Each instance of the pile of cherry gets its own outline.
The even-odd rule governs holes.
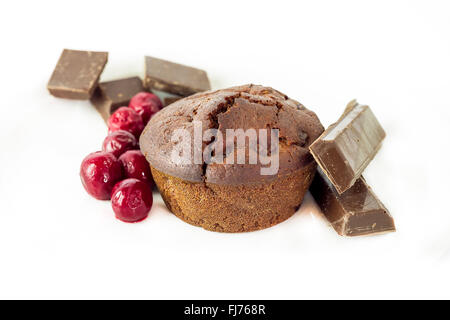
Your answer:
[[[162,103],[156,95],[146,92],[141,92],[132,98],[128,107],[121,107],[112,114],[108,121],[108,135],[103,142],[102,151],[91,153],[82,161],[80,172],[81,181],[86,191],[95,198],[101,200],[112,200],[112,207],[117,218],[125,222],[136,222],[141,221],[147,217],[153,203],[152,188],[154,184],[149,165],[144,156],[139,149],[139,137],[150,118],[162,108]]]

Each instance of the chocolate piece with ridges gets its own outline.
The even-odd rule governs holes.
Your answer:
[[[148,56],[145,57],[146,73],[144,84],[146,88],[158,90],[167,92],[183,96],[188,96],[196,93],[210,90],[210,85],[209,80],[205,71],[191,67]]]
[[[319,167],[316,174],[310,189],[311,193],[325,216],[339,235],[346,236],[356,236],[392,232],[396,230],[393,218],[386,208],[376,196],[366,182],[363,177],[359,178],[352,187],[340,195]]]
[[[120,107],[124,106],[128,106],[129,102],[134,95],[145,90],[143,86],[142,81],[139,77],[128,78],[105,82],[100,83],[92,96],[91,101],[106,122],[111,114]]]
[[[339,193],[343,193],[353,185],[357,180],[378,151],[385,136],[385,132],[368,106],[358,104],[355,100],[349,103],[344,113],[337,122],[329,127],[310,147],[311,153],[319,165],[336,188]]]
[[[74,50],[64,49],[49,81],[47,87],[49,91],[53,96],[61,98],[86,100],[91,97],[98,82],[100,76],[108,60],[108,52],[102,52],[82,51]]]

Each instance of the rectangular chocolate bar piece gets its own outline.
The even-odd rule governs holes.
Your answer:
[[[64,49],[49,81],[47,87],[49,91],[53,96],[61,98],[86,100],[91,97],[97,85],[100,76],[108,60],[108,52],[102,52],[82,51],[74,50]]]
[[[393,218],[385,207],[367,184],[363,177],[359,178],[352,187],[340,195],[319,167],[310,188],[311,193],[325,216],[339,235],[344,236],[356,236],[392,232],[396,230]]]
[[[168,97],[165,97],[164,100],[164,106],[167,106],[183,98],[184,97],[176,96],[172,96]]]
[[[145,75],[144,84],[146,88],[163,91],[183,96],[188,96],[196,93],[210,90],[210,85],[208,77],[205,71],[187,66],[152,57],[146,56],[145,61],[146,68]]]
[[[314,142],[310,145],[310,151],[321,168],[340,194],[349,189],[357,180],[378,151],[385,136],[385,132],[368,106],[358,104],[355,100],[349,103],[344,113],[338,121],[325,130],[323,134]]]
[[[103,118],[107,122],[110,115],[118,108],[124,106],[128,106],[129,102],[134,95],[145,90],[143,86],[142,81],[139,77],[132,77],[123,79],[105,82],[100,83],[94,93],[91,99],[92,103]]]

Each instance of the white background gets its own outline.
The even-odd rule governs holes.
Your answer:
[[[79,1],[70,2],[56,1],[2,2],[0,10],[1,55],[0,62],[1,114],[0,139],[0,298],[371,298],[449,298],[450,272],[449,148],[450,104],[450,7],[448,1],[181,1],[174,3],[167,1]],[[84,156],[99,149],[106,132],[105,124],[89,102],[57,99],[47,94],[46,84],[63,48],[110,51],[109,61],[102,76],[103,80],[143,74],[143,56],[147,54],[206,69],[214,89],[253,82],[271,86],[284,92],[316,112],[325,126],[336,120],[349,100],[355,98],[370,105],[387,132],[384,146],[365,172],[366,179],[395,218],[398,230],[395,234],[349,239],[339,237],[321,216],[309,194],[301,208],[290,220],[272,228],[248,234],[218,234],[185,224],[169,213],[158,196],[148,219],[140,224],[124,224],[115,219],[109,202],[96,201],[85,193],[79,179],[79,166]]]

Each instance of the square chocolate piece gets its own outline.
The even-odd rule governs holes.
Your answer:
[[[339,235],[344,236],[356,236],[392,232],[396,231],[394,221],[389,212],[367,184],[363,177],[358,178],[352,187],[347,190],[340,195],[319,167],[309,190],[325,216]]]
[[[142,81],[139,77],[132,77],[123,79],[105,82],[100,83],[94,93],[91,99],[92,103],[103,118],[107,122],[111,114],[120,107],[127,106],[134,95],[145,90],[143,86]]]
[[[340,194],[352,187],[367,166],[377,153],[381,146],[382,142],[386,135],[385,132],[371,110],[367,105],[360,105],[355,100],[349,103],[344,113],[336,123],[327,128],[319,138],[311,144],[309,148],[316,161]]]
[[[97,85],[100,76],[108,60],[108,52],[102,52],[83,51],[64,49],[49,81],[47,87],[49,91],[53,96],[61,98],[85,100],[89,99],[92,95]]]
[[[145,57],[146,71],[144,82],[145,88],[163,91],[182,96],[188,96],[200,92],[207,91],[211,89],[208,77],[206,72],[202,70],[183,65],[152,57]]]

